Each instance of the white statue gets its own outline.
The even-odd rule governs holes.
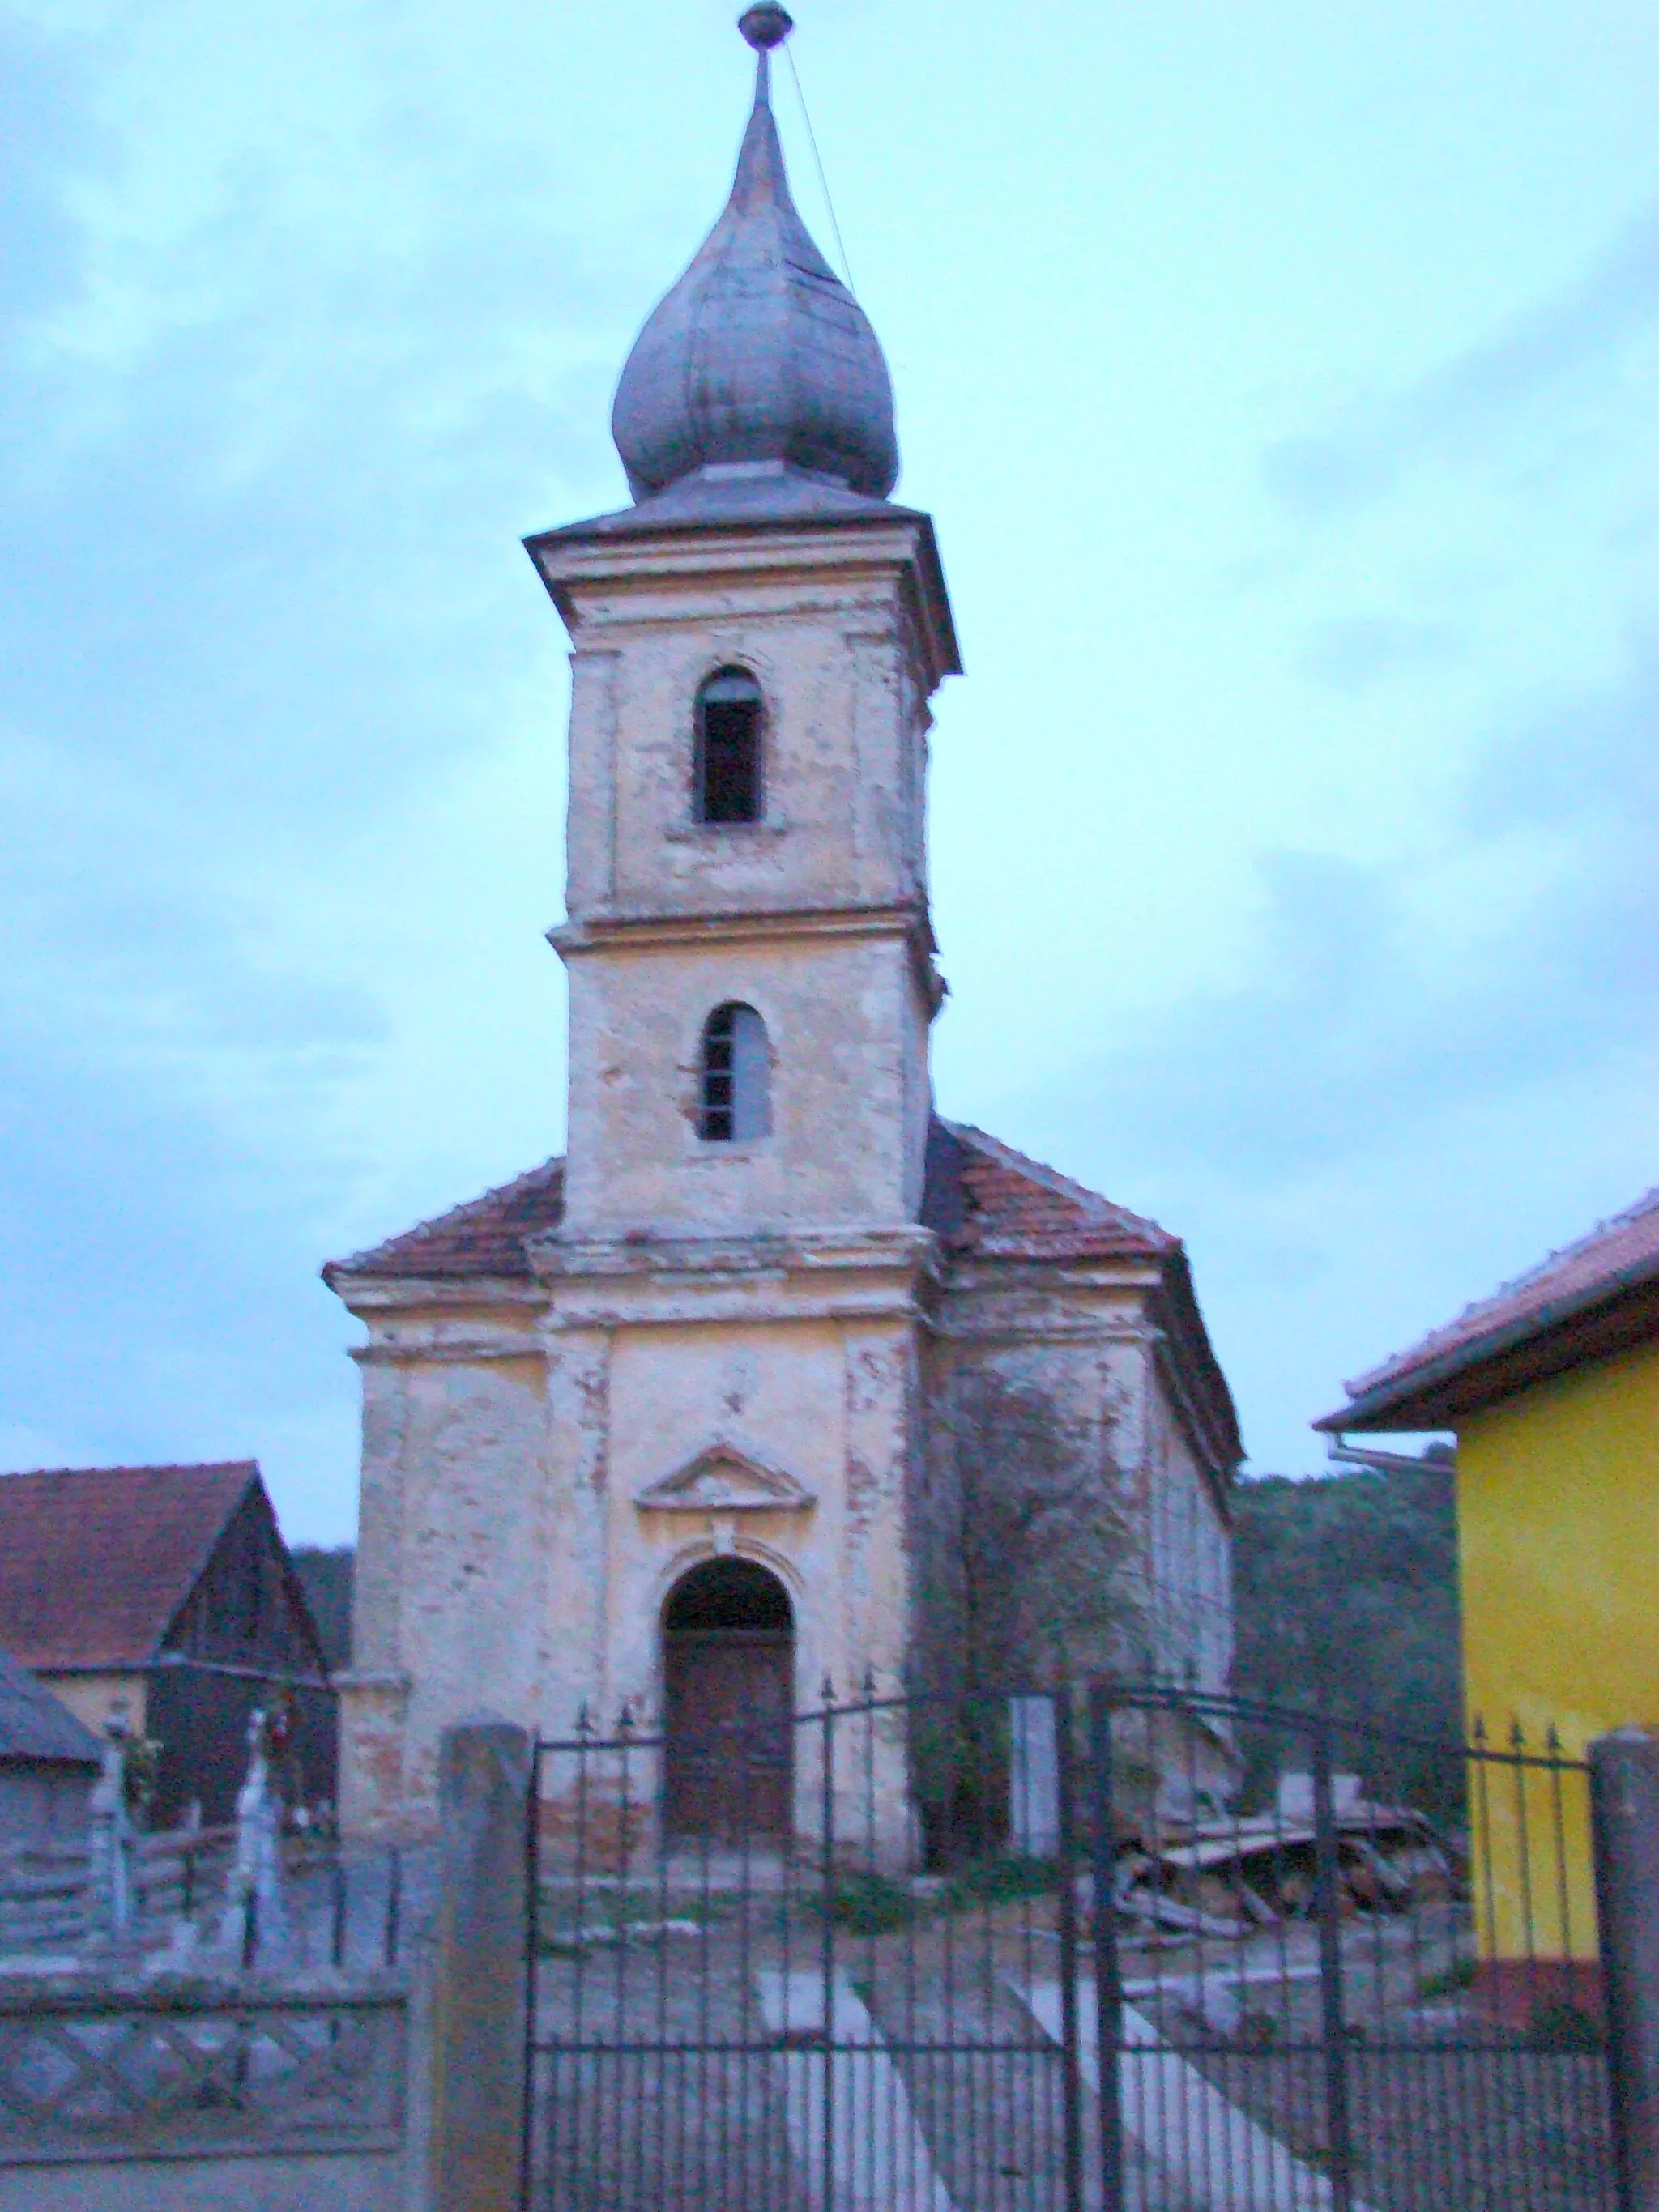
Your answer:
[[[89,1881],[87,1939],[93,1946],[120,1945],[131,1940],[136,1932],[138,1899],[134,1874],[135,1832],[129,1807],[126,1766],[131,1735],[125,1699],[114,1705],[105,1729],[100,1775],[89,1801]]]
[[[225,1902],[218,1933],[217,1948],[237,1956],[244,1966],[252,1966],[257,1957],[270,1958],[285,1949],[290,1932],[283,1887],[281,1855],[282,1800],[270,1786],[265,1711],[260,1707],[252,1714],[248,1732],[249,1756],[246,1774],[238,1797],[236,1847],[227,1880]]]

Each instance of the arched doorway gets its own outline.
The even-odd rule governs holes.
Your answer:
[[[684,1576],[669,1594],[663,1617],[665,1729],[665,1820],[670,1835],[729,1844],[785,1835],[791,1818],[794,1622],[788,1594],[777,1577],[752,1561],[727,1556],[704,1562]]]

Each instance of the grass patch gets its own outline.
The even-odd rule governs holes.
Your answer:
[[[1458,1960],[1447,1969],[1425,1976],[1419,1980],[1417,1993],[1420,2001],[1458,1994],[1473,1987],[1475,1978],[1475,1967],[1473,1960]]]
[[[1006,1855],[986,1860],[963,1869],[948,1882],[942,1895],[947,1909],[986,1908],[1053,1894],[1060,1884],[1057,1868],[1054,1862]]]
[[[1602,2047],[1603,2037],[1594,2018],[1571,2003],[1558,2002],[1534,2005],[1525,2039],[1529,2051],[1545,2053],[1597,2053]]]
[[[855,1872],[836,1875],[826,1893],[822,1890],[808,1898],[812,1911],[828,1917],[834,1926],[853,1936],[872,1937],[895,1933],[912,1924],[918,1915],[917,1901],[905,1886],[880,1874]]]

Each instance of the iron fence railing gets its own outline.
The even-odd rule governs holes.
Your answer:
[[[532,1914],[525,2201],[549,2212],[809,2212],[854,2205],[909,2212],[1601,2212],[1613,2203],[1585,1767],[1552,1742],[1404,1741],[1340,1722],[1146,1683],[1100,1682],[1025,1692],[824,1702],[779,1721],[740,1711],[664,1729],[635,1720],[538,1746],[528,1833]],[[1372,1781],[1407,1772],[1426,1781],[1409,1802]]]
[[[233,1885],[237,1829],[188,1827],[134,1837],[128,1860],[132,1916],[116,1948],[135,1952],[223,1952],[245,1970],[282,1958],[291,1966],[371,1968],[398,1965],[404,1939],[406,1854],[400,1846],[346,1842],[316,1832],[283,1838],[276,1850],[273,1882]],[[98,1906],[94,1851],[85,1838],[20,1847],[0,1859],[0,1955],[22,1972],[33,1959],[58,1960],[111,1944],[111,1936]]]

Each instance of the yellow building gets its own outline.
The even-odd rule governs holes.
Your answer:
[[[1460,1579],[1467,1712],[1501,1748],[1518,1729],[1528,1751],[1544,1751],[1554,1729],[1565,1753],[1577,1759],[1595,1735],[1628,1723],[1659,1723],[1659,1189],[1347,1388],[1350,1403],[1315,1424],[1328,1434],[1455,1432]],[[1577,1776],[1483,1769],[1494,1873],[1489,1893],[1476,1887],[1483,1946],[1494,1959],[1577,1960],[1594,1954],[1584,1793]],[[1554,1880],[1557,1834],[1565,1844],[1566,1881]]]

